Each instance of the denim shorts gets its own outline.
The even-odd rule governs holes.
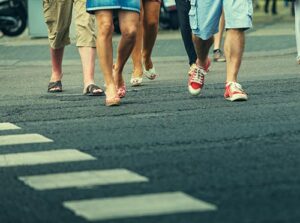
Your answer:
[[[252,23],[253,9],[252,0],[191,0],[191,8],[189,13],[190,23],[191,28],[194,34],[204,40],[208,39],[216,33],[218,32],[219,21],[222,13],[222,8],[224,9],[225,17],[225,29],[242,29],[246,30],[252,27]]]
[[[87,0],[86,8],[88,12],[92,13],[98,10],[123,10],[134,11],[139,13],[140,11],[140,0]]]

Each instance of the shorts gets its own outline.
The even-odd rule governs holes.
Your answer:
[[[140,0],[87,0],[87,2],[86,7],[88,12],[93,13],[98,10],[123,10],[134,11],[139,13],[140,11]]]
[[[70,40],[69,33],[72,17],[72,11],[75,11],[76,42],[76,47],[96,47],[95,24],[95,17],[87,13],[86,14],[85,5],[86,4],[85,0],[43,0],[43,9],[45,21],[48,29],[48,36],[50,47],[54,49],[58,49],[70,44]]]
[[[190,23],[191,28],[193,33],[194,34],[204,40],[208,39],[218,32],[219,21],[222,13],[222,9],[224,9],[225,19],[225,29],[242,29],[246,30],[252,27],[252,23],[253,9],[252,0],[191,0],[191,8],[189,13]]]

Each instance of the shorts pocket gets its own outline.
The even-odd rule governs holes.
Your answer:
[[[192,30],[194,30],[198,29],[198,24],[197,11],[196,7],[191,5],[191,8],[189,12],[189,16],[190,26]]]

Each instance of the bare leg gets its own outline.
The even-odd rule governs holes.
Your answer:
[[[112,11],[108,10],[102,10],[96,12],[96,17],[98,29],[97,42],[97,51],[99,59],[101,69],[104,76],[105,81],[106,85],[106,98],[114,98],[118,97],[116,88],[112,74],[113,60],[113,49],[112,45],[113,25],[113,15]]]
[[[130,56],[135,45],[139,21],[139,14],[135,12],[129,11],[120,11],[119,13],[119,17],[120,25],[122,36],[120,42],[119,41],[117,60],[114,68],[115,76],[115,82],[118,88],[122,86],[124,83],[122,72],[125,65],[125,64]]]
[[[198,37],[194,35],[193,36],[193,40],[195,48],[197,55],[197,59],[196,63],[198,66],[205,67],[207,63],[207,59],[210,47],[212,46],[213,42],[213,37],[212,37],[207,40],[203,40]]]
[[[52,67],[52,73],[51,77],[50,82],[55,82],[61,80],[62,76],[62,64],[64,51],[64,47],[57,49],[50,48],[50,52]]]
[[[160,12],[160,5],[158,2],[154,1],[144,1],[144,19],[143,24],[144,28],[143,43],[143,49],[142,53],[144,65],[146,70],[153,68],[153,64],[151,58],[152,51],[155,43],[158,31],[159,18]]]
[[[225,53],[227,61],[227,75],[226,82],[237,82],[237,76],[240,68],[245,42],[245,35],[243,31],[244,30],[236,29],[231,29],[227,31],[225,42]]]
[[[132,75],[134,78],[139,77],[140,79],[143,75],[142,61],[141,58],[143,42],[143,21],[144,13],[142,0],[141,1],[141,7],[139,23],[137,33],[136,40],[134,48],[132,52],[133,70],[133,75]]]
[[[96,49],[92,47],[78,47],[78,48],[81,58],[83,73],[84,84],[84,88],[91,84],[93,84],[95,83],[94,79],[95,65],[95,57]]]
[[[221,46],[222,40],[225,24],[224,12],[222,12],[222,13],[219,24],[219,31],[218,33],[214,35],[214,50],[221,49]]]

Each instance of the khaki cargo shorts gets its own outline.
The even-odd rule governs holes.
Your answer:
[[[54,49],[58,49],[70,44],[70,38],[69,36],[72,17],[72,10],[76,11],[75,12],[76,42],[76,47],[96,47],[95,38],[95,20],[94,16],[86,12],[86,0],[43,0],[43,8],[45,20],[46,24],[48,28],[48,35],[50,47]]]

